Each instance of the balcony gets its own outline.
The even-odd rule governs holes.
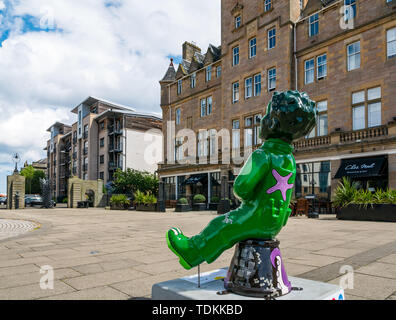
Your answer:
[[[84,148],[83,149],[83,155],[88,155],[88,148],[86,147]]]
[[[84,164],[83,167],[83,171],[86,172],[88,171],[88,164]]]
[[[369,143],[378,141],[378,140],[390,138],[390,135],[394,137],[396,136],[396,122],[394,123],[392,122],[387,125],[353,131],[342,131],[334,132],[326,136],[299,140],[294,143],[294,148],[296,152],[305,151],[313,151],[316,149],[321,149],[334,146],[345,146],[358,143],[365,142]]]
[[[121,169],[122,171],[123,167],[122,163],[109,162],[109,170],[112,171],[116,171],[117,169]]]
[[[76,145],[77,143],[77,137],[74,137],[73,140],[73,145]]]
[[[73,160],[76,160],[77,158],[77,154],[78,153],[74,152],[72,158],[73,156]]]
[[[123,146],[122,144],[118,144],[120,145],[116,145],[115,148],[113,145],[109,145],[109,153],[122,153],[123,151]]]
[[[379,126],[381,127],[377,127],[360,130],[356,131],[346,132],[342,132],[340,135],[340,142],[343,143],[351,143],[360,142],[363,140],[370,140],[382,137],[384,137],[388,136],[388,127],[386,126]]]
[[[85,131],[83,134],[83,139],[88,139],[88,131]]]
[[[123,129],[121,127],[115,126],[117,127],[112,126],[108,126],[108,133],[109,137],[111,135],[122,135],[123,133]]]

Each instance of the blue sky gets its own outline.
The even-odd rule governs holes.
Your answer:
[[[141,111],[160,113],[159,100],[159,81],[167,69],[170,57],[174,57],[176,65],[181,59],[181,46],[184,41],[194,41],[205,51],[210,43],[220,45],[220,1],[206,0],[197,1],[173,0],[152,0],[148,1],[130,0],[0,0],[0,111],[2,115],[0,125],[0,194],[6,191],[6,175],[13,171],[11,157],[16,151],[21,155],[22,161],[35,161],[45,157],[44,148],[49,137],[46,129],[57,120],[72,124],[75,120],[70,110],[90,95],[127,105]]]

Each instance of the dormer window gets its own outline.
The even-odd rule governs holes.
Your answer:
[[[237,29],[241,27],[242,23],[242,17],[243,16],[239,15],[235,17],[235,29]]]
[[[193,73],[191,76],[190,81],[191,79],[191,88],[195,88],[196,84],[196,73]]]
[[[309,36],[311,37],[317,35],[319,31],[319,17],[318,13],[315,14],[309,17]]]
[[[178,80],[177,85],[177,94],[181,94],[182,92],[182,80]]]

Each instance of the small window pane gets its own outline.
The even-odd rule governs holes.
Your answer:
[[[368,107],[368,127],[372,127],[379,126],[382,124],[381,121],[381,103],[375,103],[373,104],[369,104]]]
[[[365,101],[365,93],[364,91],[360,91],[360,92],[353,93],[352,98],[352,102],[353,104],[360,103]]]
[[[323,114],[319,116],[318,127],[318,136],[326,136],[328,133],[328,118],[327,114]]]
[[[354,107],[353,110],[353,130],[360,130],[365,128],[365,108],[364,106],[360,106],[358,107]]]
[[[381,97],[381,87],[377,87],[375,88],[369,89],[368,92],[368,100],[380,99]]]
[[[323,112],[327,111],[327,101],[322,101],[317,103],[317,108],[318,112]]]

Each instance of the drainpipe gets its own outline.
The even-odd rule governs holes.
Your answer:
[[[293,24],[294,40],[294,51],[295,75],[295,89],[297,92],[298,88],[298,64],[297,51],[296,47],[297,47],[296,37],[296,33],[297,25],[296,23]]]

